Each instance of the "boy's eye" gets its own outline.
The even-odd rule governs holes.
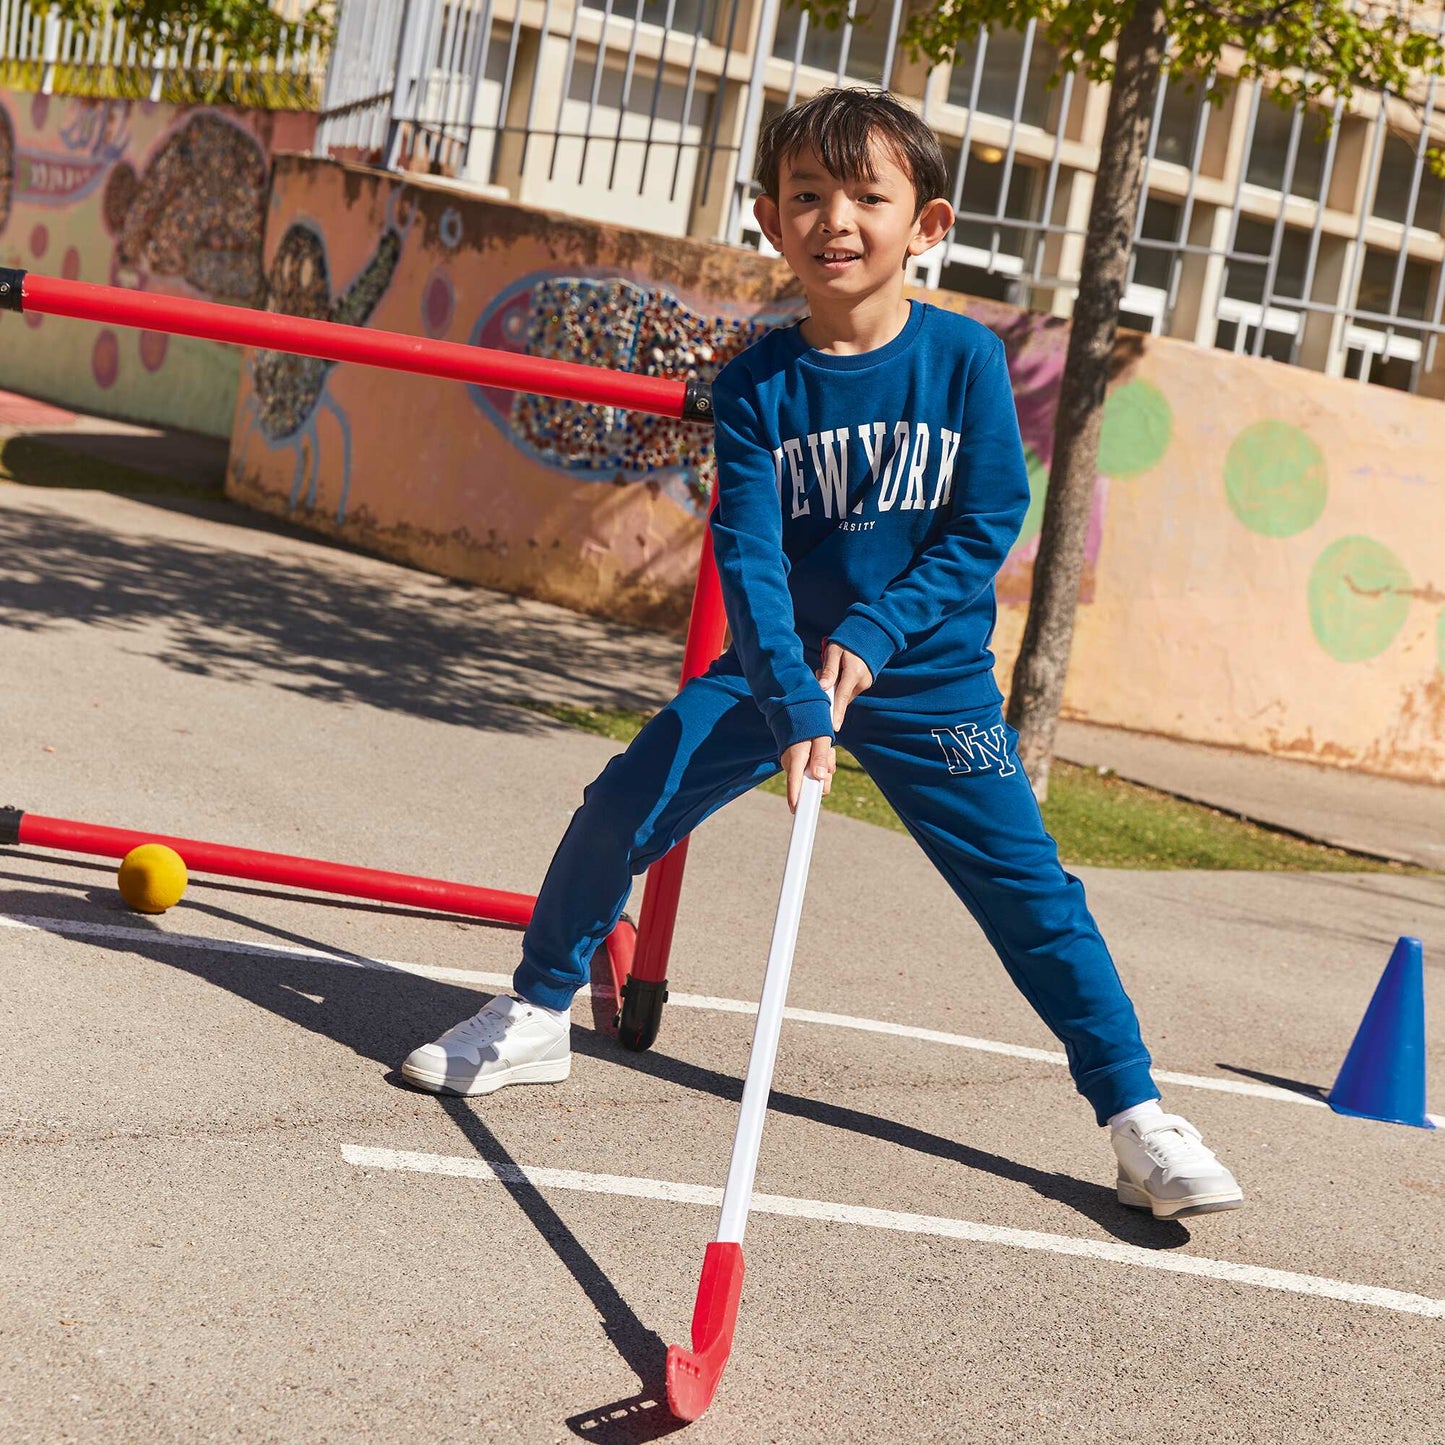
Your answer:
[[[817,199],[814,192],[800,192],[795,194],[794,200],[800,202],[809,202]]]

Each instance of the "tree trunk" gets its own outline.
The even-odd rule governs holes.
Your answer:
[[[1007,718],[1020,735],[1019,756],[1040,802],[1046,800],[1056,727],[1066,679],[1096,474],[1102,413],[1143,183],[1148,136],[1163,57],[1167,26],[1162,0],[1138,0],[1117,41],[1117,59],[1088,224],[1087,240],[1059,397],[1048,488],[1025,633],[1013,674]]]

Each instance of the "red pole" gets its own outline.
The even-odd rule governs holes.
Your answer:
[[[161,843],[177,851],[190,871],[438,910],[523,927],[530,921],[535,903],[534,897],[427,878],[152,833],[95,825],[7,809],[0,811],[0,842],[120,858],[143,843]]]
[[[77,318],[440,377],[499,388],[702,421],[711,421],[710,401],[705,383],[654,377],[312,319],[30,274],[0,267],[0,308]]]

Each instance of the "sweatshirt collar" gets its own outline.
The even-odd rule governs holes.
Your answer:
[[[910,315],[903,328],[891,341],[869,351],[848,355],[833,355],[808,345],[801,333],[801,320],[785,330],[782,335],[789,349],[789,359],[796,359],[805,365],[829,372],[852,372],[865,370],[890,361],[912,344],[921,328],[927,308],[926,304],[910,298]]]

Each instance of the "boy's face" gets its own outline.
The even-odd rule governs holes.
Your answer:
[[[941,198],[928,202],[915,218],[917,203],[913,184],[889,146],[875,138],[870,151],[874,179],[849,182],[833,176],[810,147],[784,158],[780,166],[777,198],[759,196],[753,211],[767,239],[783,255],[810,295],[828,296],[839,301],[858,300],[891,283],[899,283],[906,256],[922,254],[940,241],[954,220],[951,206]]]

